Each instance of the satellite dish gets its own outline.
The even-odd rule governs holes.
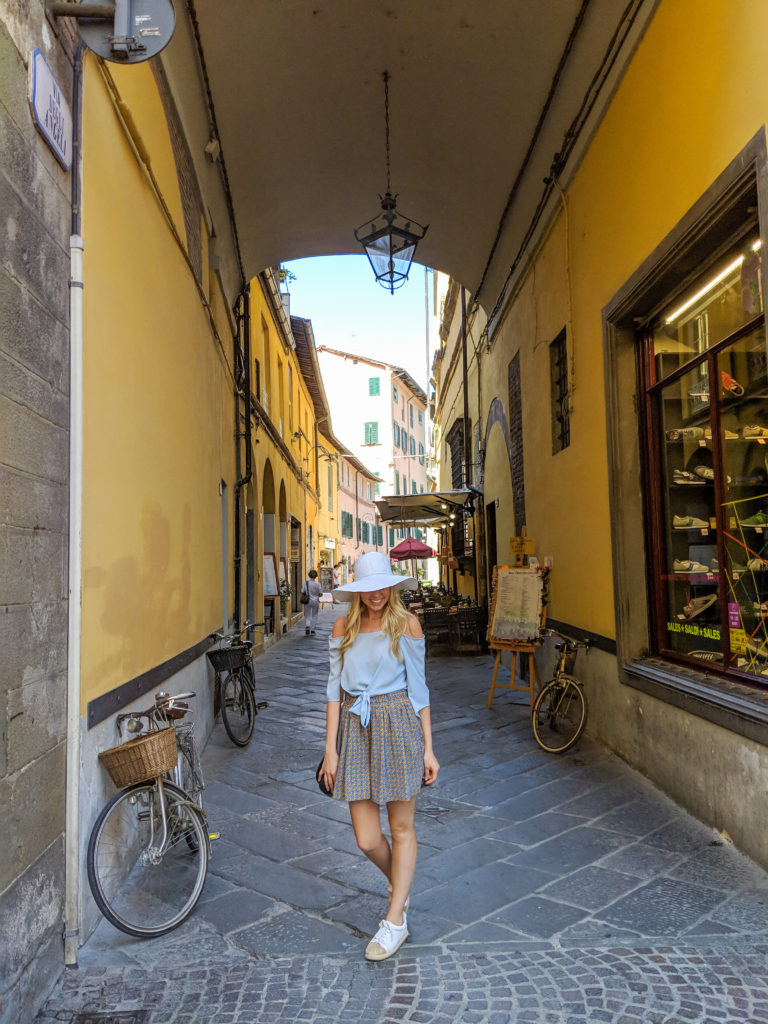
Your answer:
[[[176,18],[172,0],[115,0],[114,18],[104,18],[102,14],[105,6],[102,0],[81,0],[78,18],[81,37],[89,48],[106,60],[126,64],[140,63],[153,57],[163,50],[172,37],[175,27]],[[87,7],[99,8],[92,18],[88,16]]]

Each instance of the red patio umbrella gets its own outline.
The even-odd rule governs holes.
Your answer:
[[[392,559],[398,560],[417,559],[434,557],[434,552],[432,548],[415,538],[409,537],[403,540],[390,550],[389,555]]]
[[[415,538],[409,537],[403,540],[390,550],[389,556],[396,561],[412,559],[412,577],[418,579],[415,569],[415,560],[421,558],[429,558],[434,556],[434,552],[432,548]]]

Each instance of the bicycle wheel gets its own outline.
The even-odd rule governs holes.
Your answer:
[[[586,724],[587,709],[586,700],[580,684],[570,677],[563,675],[547,684],[540,692],[535,701],[532,714],[532,723],[534,735],[538,744],[546,751],[554,753],[563,753],[575,744],[583,732]]]
[[[256,711],[253,693],[248,683],[240,671],[232,671],[222,683],[221,694],[221,706],[222,718],[227,734],[234,744],[242,747],[249,743],[253,733]]]
[[[92,830],[87,851],[87,874],[93,896],[99,908],[112,925],[130,935],[143,938],[160,936],[179,926],[189,916],[201,895],[206,875],[209,849],[203,815],[175,785],[163,783],[167,825],[167,838],[163,850],[157,846],[162,835],[162,809],[157,782],[151,781],[129,787],[116,794],[102,810]]]
[[[176,740],[179,752],[174,781],[185,794],[202,809],[204,784],[201,765],[192,723],[185,724],[176,726]]]

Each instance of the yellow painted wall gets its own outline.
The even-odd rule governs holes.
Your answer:
[[[92,57],[85,66],[83,198],[84,272],[84,426],[82,705],[196,643],[221,623],[222,578],[220,479],[229,483],[231,505],[234,480],[233,409],[232,385],[224,355],[216,344],[190,272],[118,121],[104,82]],[[163,112],[148,66],[112,70],[139,127],[165,197],[184,238],[177,179]],[[223,316],[218,327],[231,362],[231,335]]]
[[[507,367],[516,350],[521,350],[527,523],[540,555],[553,555],[550,615],[610,637],[615,636],[609,508],[601,309],[768,119],[768,75],[762,50],[768,34],[768,4],[711,0],[663,0],[567,193],[567,215],[562,208],[505,314],[490,351],[483,358],[483,424],[493,395],[499,395],[508,413]],[[571,447],[555,456],[551,455],[549,344],[566,324],[573,377]],[[489,447],[484,502],[500,492]],[[496,523],[499,536],[513,531],[502,507]],[[444,404],[448,409],[459,400],[456,377]]]

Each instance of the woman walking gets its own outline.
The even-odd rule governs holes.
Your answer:
[[[305,635],[315,635],[315,626],[319,609],[320,598],[323,592],[321,584],[317,580],[318,575],[317,570],[313,569],[308,572],[308,578],[303,585],[302,590],[309,598],[308,603],[304,604]]]
[[[433,751],[429,697],[425,679],[423,633],[417,618],[406,611],[399,598],[398,589],[416,589],[416,580],[393,575],[387,556],[380,552],[368,552],[355,561],[355,580],[334,590],[334,600],[350,603],[349,612],[335,621],[330,642],[330,671],[327,689],[326,748],[320,776],[336,798],[348,802],[357,845],[388,879],[389,903],[387,913],[365,951],[366,960],[383,960],[395,953],[408,936],[406,913],[417,860],[417,841],[414,823],[416,796],[422,784],[433,784],[440,768]],[[386,805],[392,845],[381,830],[380,805]]]

